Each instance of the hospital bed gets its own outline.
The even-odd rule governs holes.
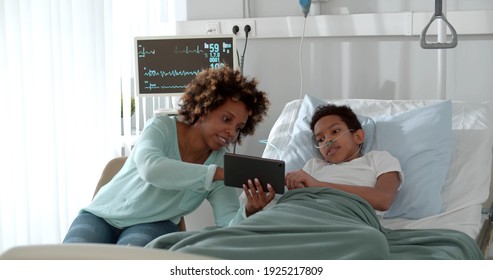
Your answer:
[[[308,122],[316,107],[327,102],[349,105],[359,117],[365,131],[364,152],[373,149],[386,149],[400,160],[404,171],[404,183],[393,205],[383,218],[378,218],[360,198],[340,192],[326,189],[303,189],[289,192],[279,199],[278,204],[249,218],[242,224],[228,228],[174,233],[157,239],[146,248],[117,248],[111,245],[48,245],[15,247],[3,254],[0,258],[7,259],[105,259],[109,258],[122,259],[189,259],[212,258],[239,259],[354,259],[381,258],[372,252],[381,250],[390,252],[382,258],[402,259],[481,259],[488,253],[490,243],[492,216],[488,199],[490,191],[493,137],[491,107],[490,103],[474,103],[462,101],[424,100],[370,100],[366,99],[322,100],[307,95],[303,100],[295,100],[286,104],[270,132],[263,157],[286,160],[286,171],[301,168],[305,160],[318,155],[313,147]],[[368,223],[377,230],[368,230]]]
[[[413,156],[417,157],[424,154],[427,149],[434,149],[443,144],[436,141],[446,140],[439,126],[446,123],[438,118],[447,103],[451,103],[451,153],[449,162],[445,159],[427,162],[414,161],[427,166],[417,166],[417,168],[433,168],[441,163],[446,168],[441,170],[443,178],[443,186],[435,185],[435,191],[407,192],[408,199],[396,201],[406,203],[416,201],[415,206],[409,205],[406,210],[401,211],[392,217],[381,219],[383,226],[393,229],[431,229],[438,228],[455,230],[466,234],[475,240],[486,256],[491,240],[493,216],[492,194],[493,184],[491,185],[493,132],[492,123],[492,104],[487,102],[477,103],[454,100],[450,101],[436,100],[379,100],[357,99],[322,100],[308,95],[302,100],[296,100],[286,104],[280,116],[271,130],[263,157],[276,158],[283,158],[295,163],[289,168],[295,169],[299,167],[310,157],[315,155],[316,150],[300,149],[302,142],[307,140],[310,135],[307,121],[317,106],[329,102],[341,105],[348,105],[360,116],[366,116],[375,121],[369,125],[363,120],[366,136],[371,138],[376,142],[375,133],[397,132],[401,137],[389,134],[379,136],[389,138],[381,143],[371,143],[364,148],[369,151],[371,145],[376,144],[385,150],[387,142],[402,141],[396,146],[391,145],[390,149],[405,150],[414,145],[421,145],[413,141],[420,141],[427,145],[415,149]],[[418,208],[426,209],[428,204],[432,202],[442,199],[440,207],[428,213],[412,213]],[[417,137],[412,133],[420,133],[422,137]],[[398,153],[402,162],[403,153]],[[385,126],[396,126],[393,130]],[[429,196],[420,203],[419,199]],[[404,173],[405,181],[408,174]],[[413,168],[409,165],[408,170]]]

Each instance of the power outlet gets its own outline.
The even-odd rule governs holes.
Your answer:
[[[220,22],[207,22],[206,25],[206,34],[209,35],[216,35],[221,34],[220,26]]]
[[[256,31],[255,20],[253,19],[237,19],[233,20],[229,20],[225,22],[225,27],[224,25],[225,30],[229,33],[233,33],[233,29],[234,25],[239,27],[239,32],[235,35],[238,37],[246,37],[245,31],[244,30],[245,26],[249,25],[251,30],[248,34],[248,37],[255,37],[256,35]]]

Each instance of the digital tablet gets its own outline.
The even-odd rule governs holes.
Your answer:
[[[226,186],[241,188],[243,184],[247,184],[248,179],[254,180],[255,178],[259,179],[265,191],[268,192],[267,187],[268,182],[274,188],[276,193],[283,194],[285,185],[285,161],[237,154],[226,153],[224,157],[224,181]]]

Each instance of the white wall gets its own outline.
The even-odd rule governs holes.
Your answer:
[[[298,0],[206,0],[187,0],[187,20],[198,20],[220,18],[237,18],[242,17],[242,2],[250,2],[250,17],[263,17],[296,16],[301,15],[301,11],[298,4]],[[315,11],[318,5],[322,14],[363,13],[382,13],[411,11],[415,12],[434,11],[434,0],[329,0],[312,0],[312,7]],[[446,5],[448,10],[484,10],[493,8],[493,3],[488,0],[443,0],[443,5]]]
[[[419,45],[419,36],[371,36],[369,37],[305,37],[303,45],[303,89],[304,93],[326,98],[426,99],[434,99],[439,96],[437,91],[438,77],[437,50],[423,50]],[[280,38],[253,38],[249,38],[245,57],[244,74],[258,78],[260,88],[268,93],[272,102],[269,117],[258,129],[253,137],[246,138],[242,146],[238,148],[237,152],[260,155],[264,146],[257,141],[266,139],[269,131],[286,102],[299,97],[301,84],[299,63],[300,37]],[[446,97],[450,99],[460,99],[472,101],[493,101],[493,53],[493,35],[459,35],[459,45],[454,49],[446,50]],[[218,1],[187,0],[187,20],[191,21],[241,18],[245,15],[253,18],[272,17],[300,17],[302,13],[297,0],[258,0],[244,1],[250,4],[250,9],[242,9],[242,0]],[[376,0],[370,1],[348,0],[324,0],[320,7],[321,14],[397,13],[402,12],[434,12],[434,1],[426,0]],[[450,11],[493,10],[493,1],[486,0],[452,1],[443,0],[444,5]],[[244,39],[238,39],[239,52],[243,51]],[[308,21],[306,29],[308,33],[311,28]],[[260,33],[262,26],[255,26]],[[312,1],[314,6],[318,1]],[[224,33],[230,30],[220,30]]]
[[[419,36],[367,36],[365,37],[305,37],[303,47],[303,93],[325,98],[365,98],[388,99],[435,99],[439,96],[437,91],[438,77],[438,50],[423,50],[419,44]],[[242,146],[238,147],[237,152],[261,156],[264,146],[259,140],[266,139],[271,128],[286,102],[300,97],[300,78],[299,57],[300,37],[295,36],[284,38],[249,38],[245,57],[244,74],[258,78],[260,89],[267,91],[272,103],[267,120],[259,126],[254,136],[246,138]],[[459,43],[457,47],[446,51],[446,98],[473,101],[493,101],[493,34],[463,35],[459,34]],[[187,0],[187,18],[190,22],[207,20],[236,19],[248,16],[252,18],[277,17],[300,17],[302,13],[297,0],[250,0],[250,9],[242,9],[242,0]],[[434,0],[367,0],[327,0],[319,6],[320,14],[342,14],[420,12],[434,12]],[[443,0],[448,11],[460,11],[493,10],[493,1],[487,0]],[[239,52],[243,51],[244,39],[238,39]],[[256,26],[259,32],[263,26]]]

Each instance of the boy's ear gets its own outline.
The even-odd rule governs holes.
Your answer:
[[[356,143],[360,145],[361,144],[365,141],[364,140],[365,134],[363,129],[359,129],[357,130],[353,133],[353,137],[354,137]]]

